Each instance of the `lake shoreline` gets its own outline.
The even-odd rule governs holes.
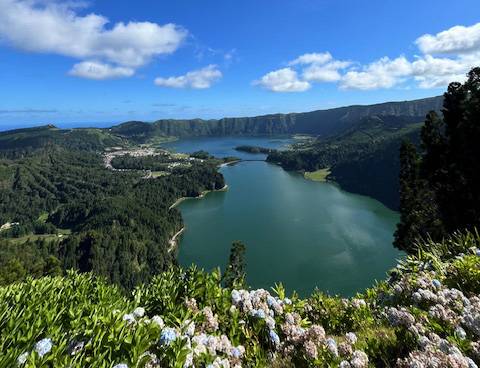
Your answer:
[[[182,235],[186,228],[184,225],[169,241],[169,245],[168,252],[170,253],[175,249],[178,247],[178,238]]]
[[[169,208],[169,210],[170,210],[178,206],[179,204],[188,199],[201,199],[205,197],[208,193],[213,192],[218,192],[227,191],[228,189],[228,185],[226,184],[225,186],[220,189],[211,190],[207,190],[200,193],[198,196],[194,197],[182,197],[176,200]]]

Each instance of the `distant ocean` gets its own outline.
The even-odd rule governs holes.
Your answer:
[[[78,128],[86,128],[90,127],[101,128],[107,128],[118,124],[121,122],[71,122],[63,123],[59,122],[57,123],[51,123],[59,128],[65,129]],[[0,124],[0,131],[6,131],[14,129],[19,129],[32,127],[41,126],[49,124],[50,123],[28,124]]]

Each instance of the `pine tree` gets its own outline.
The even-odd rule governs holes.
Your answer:
[[[418,157],[414,147],[404,143],[401,150],[400,194],[401,200],[400,210],[401,218],[395,234],[395,246],[410,251],[415,249],[415,241],[428,236],[435,240],[441,240],[444,236],[458,230],[480,228],[480,172],[479,168],[480,150],[480,68],[474,68],[468,74],[468,80],[463,84],[455,82],[450,84],[444,96],[443,121],[434,111],[428,114],[421,133],[423,154]]]
[[[224,284],[226,288],[240,287],[244,285],[246,273],[245,256],[246,247],[243,243],[239,241],[235,241],[232,245],[229,260],[223,279]]]
[[[417,202],[418,188],[418,155],[415,147],[411,142],[403,141],[400,150],[400,199],[401,217],[394,236],[394,244],[397,248],[408,251],[411,249],[418,234]]]

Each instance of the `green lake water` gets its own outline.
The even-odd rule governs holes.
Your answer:
[[[187,266],[193,263],[208,270],[217,267],[225,268],[232,241],[240,240],[246,244],[247,283],[254,288],[269,288],[277,282],[282,282],[289,292],[295,290],[301,295],[307,295],[316,288],[329,293],[349,296],[370,286],[377,280],[384,279],[387,271],[393,267],[402,254],[392,246],[393,234],[399,215],[372,198],[344,192],[336,184],[307,181],[299,174],[285,171],[276,165],[252,161],[221,168],[229,188],[227,192],[212,192],[202,199],[188,199],[179,206],[187,228],[181,239],[178,257],[181,264]],[[191,152],[202,149],[218,156],[239,156],[245,159],[263,159],[265,155],[252,155],[233,151],[234,146],[246,144],[273,147],[279,147],[291,141],[289,139],[253,138],[198,138],[169,143],[168,147],[181,152]]]

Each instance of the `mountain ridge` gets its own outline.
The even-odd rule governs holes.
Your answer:
[[[423,120],[426,114],[431,110],[440,111],[442,104],[443,96],[437,96],[418,100],[386,102],[370,105],[353,105],[328,109],[297,113],[277,114],[271,114],[249,117],[228,117],[220,119],[160,119],[150,123],[139,121],[128,121],[110,128],[110,132],[129,138],[133,136],[146,140],[156,135],[163,135],[180,137],[197,136],[255,135],[307,134],[325,136],[336,134],[355,125],[360,119],[369,116],[401,116],[409,123],[415,123]],[[134,126],[135,133],[130,132]]]

